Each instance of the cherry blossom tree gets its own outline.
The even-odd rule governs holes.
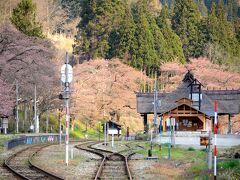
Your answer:
[[[11,113],[14,106],[14,100],[12,96],[12,87],[1,79],[0,80],[0,117],[5,116],[9,116]]]
[[[57,75],[57,67],[54,61],[53,63],[54,55],[54,50],[52,44],[46,40],[29,37],[16,30],[12,25],[6,24],[0,27],[0,78],[9,83],[10,84],[14,84],[17,80],[19,88],[19,95],[22,99],[26,101],[30,101],[34,96],[34,87],[36,84],[37,90],[37,95],[38,103],[40,114],[46,110],[48,105],[54,102],[55,105],[57,95],[59,92],[58,85],[59,87],[59,81]]]

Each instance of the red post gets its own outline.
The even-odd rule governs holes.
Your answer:
[[[217,107],[218,109],[217,105],[217,101],[215,99],[214,104],[214,112],[215,110],[214,117],[214,179],[217,179],[217,150],[216,146],[217,140]]]

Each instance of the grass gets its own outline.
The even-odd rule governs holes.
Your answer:
[[[99,138],[99,132],[97,128],[93,128],[89,127],[87,128],[87,132],[85,126],[85,125],[78,123],[80,124],[75,124],[74,130],[71,130],[70,133],[70,137],[74,139],[81,139],[85,138],[98,140]],[[100,139],[103,139],[104,135],[103,136],[103,132],[100,132]]]
[[[170,151],[170,156],[172,160],[183,160],[187,159],[189,161],[196,161],[200,159],[204,159],[206,153],[205,152],[200,150],[196,150],[193,148],[186,149],[180,148],[177,145],[175,148],[171,148]],[[154,144],[152,152],[153,156],[156,156],[160,158],[164,158],[168,157],[168,144],[164,144],[160,147],[161,146]],[[150,149],[150,144],[149,142],[145,142],[140,144],[146,149],[142,149],[137,152],[147,157],[148,155],[148,149]]]

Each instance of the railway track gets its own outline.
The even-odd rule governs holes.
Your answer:
[[[32,163],[32,158],[39,152],[44,148],[51,145],[34,145],[36,146],[31,146],[24,149],[14,154],[4,161],[4,165],[11,171],[16,175],[22,179],[33,180],[38,179],[45,180],[62,179],[62,178],[57,176],[57,175],[50,173],[44,170],[33,164]]]
[[[75,147],[95,154],[96,154],[102,157],[102,161],[101,162],[94,178],[96,180],[101,179],[105,179],[109,180],[114,179],[128,179],[132,180],[132,176],[128,165],[128,161],[129,155],[125,156],[120,153],[122,152],[114,152],[97,148],[92,146],[98,143],[94,142],[89,142],[77,146]]]

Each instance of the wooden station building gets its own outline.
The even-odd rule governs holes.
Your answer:
[[[218,115],[228,115],[229,119],[228,124],[228,133],[231,133],[231,117],[235,114],[240,114],[240,90],[203,90],[203,85],[195,78],[191,72],[188,72],[184,77],[181,83],[176,90],[170,93],[158,93],[158,99],[161,103],[161,105],[157,107],[157,112],[158,116],[163,119],[163,130],[166,131],[167,119],[170,118],[174,118],[175,122],[175,126],[177,131],[196,131],[209,130],[213,127],[214,107],[214,100],[217,100],[218,106]],[[137,112],[140,113],[143,118],[144,126],[144,130],[147,131],[148,127],[148,115],[154,113],[154,93],[136,93],[137,101]]]

